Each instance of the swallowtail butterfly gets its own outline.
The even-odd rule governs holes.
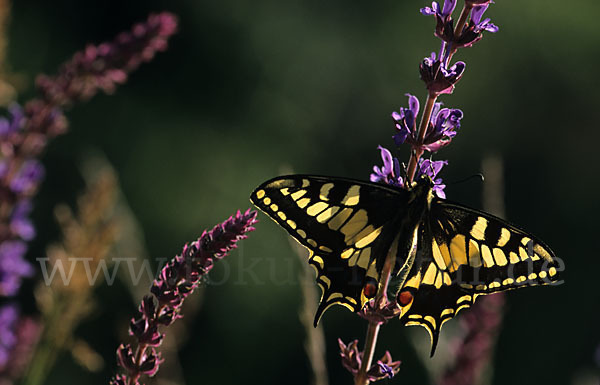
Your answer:
[[[374,296],[373,283],[379,284],[381,271],[388,252],[396,253],[396,263],[391,276],[405,276],[402,286],[394,288],[401,309],[400,320],[407,325],[421,325],[430,333],[433,356],[442,325],[462,309],[470,307],[478,296],[521,287],[556,283],[559,279],[560,266],[554,254],[542,241],[523,230],[493,215],[436,197],[431,179],[424,177],[416,182],[410,190],[385,185],[333,177],[291,175],[274,178],[260,185],[251,195],[251,201],[281,226],[294,238],[309,250],[309,264],[315,268],[317,284],[322,288],[322,295],[315,319],[315,326],[326,309],[337,303],[357,312]]]

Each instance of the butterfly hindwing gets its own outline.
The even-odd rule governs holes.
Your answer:
[[[362,292],[366,277],[379,281],[379,270],[376,257],[380,255],[386,255],[395,234],[393,222],[402,215],[403,208],[407,205],[407,192],[378,185],[339,178],[294,175],[275,178],[262,184],[251,195],[252,202],[285,229],[293,237],[310,251],[309,262],[315,269],[317,274],[317,282],[323,291],[320,305],[315,318],[315,324],[326,309],[335,304],[343,305],[354,311],[359,311],[367,300]]]
[[[417,258],[405,286],[413,295],[413,301],[403,312],[402,318],[407,325],[419,325],[425,327],[431,335],[433,355],[442,324],[452,318],[462,309],[470,307],[477,296],[520,287],[556,283],[558,279],[559,264],[553,252],[540,240],[515,226],[493,215],[443,200],[437,199],[432,202],[430,211],[421,224]]]

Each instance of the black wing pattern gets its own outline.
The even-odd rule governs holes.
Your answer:
[[[407,206],[408,192],[379,185],[340,178],[296,175],[275,178],[262,184],[251,194],[251,201],[281,226],[302,245],[310,250],[309,262],[316,270],[316,280],[322,291],[321,301],[315,317],[315,326],[325,310],[335,304],[343,305],[354,311],[360,310],[369,298],[364,297],[363,289],[366,279],[370,277],[378,282],[381,267],[377,265],[377,257],[386,255],[396,233],[394,222],[403,216]]]
[[[440,199],[434,199],[429,213],[420,225],[417,255],[412,269],[402,290],[408,290],[414,299],[403,307],[401,318],[406,325],[419,325],[425,327],[430,335],[433,355],[442,325],[457,314],[461,309],[471,307],[477,296],[521,287],[556,283],[559,279],[560,266],[553,252],[539,239],[511,224],[490,214]]]

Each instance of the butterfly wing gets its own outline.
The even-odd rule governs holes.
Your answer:
[[[442,324],[454,317],[461,309],[471,307],[477,296],[521,287],[556,283],[559,279],[560,264],[552,251],[539,239],[504,220],[487,213],[443,200],[437,198],[432,202],[430,212],[421,224],[417,255],[414,266],[402,290],[408,290],[413,296],[413,300],[403,308],[402,319],[406,325],[419,325],[425,327],[430,334],[433,356]]]
[[[355,311],[361,310],[367,299],[362,291],[368,276],[378,282],[381,268],[376,262],[385,257],[397,230],[394,224],[406,209],[408,193],[403,190],[396,189],[381,185],[340,178],[296,175],[275,178],[262,184],[251,194],[251,201],[281,226],[302,245],[309,249],[309,262],[316,270],[316,280],[322,291],[322,295],[315,319],[315,326],[325,310],[336,303]]]

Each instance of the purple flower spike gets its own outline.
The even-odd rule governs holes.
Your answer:
[[[422,159],[422,157],[419,161],[419,167],[417,173],[417,178],[424,176],[430,177],[434,184],[433,190],[436,195],[440,198],[445,199],[446,197],[444,190],[446,186],[443,182],[441,178],[437,178],[438,174],[444,166],[448,164],[448,161],[432,161],[428,159]]]
[[[455,63],[452,67],[448,68],[444,65],[441,59],[436,59],[436,53],[431,53],[433,54],[429,57],[424,58],[420,65],[420,72],[421,78],[425,83],[430,95],[436,97],[442,94],[451,94],[455,88],[455,84],[459,81],[463,74],[466,67],[465,63],[461,61]]]
[[[136,351],[129,345],[121,345],[117,350],[117,359],[120,366],[127,371],[128,375],[118,375],[112,379],[111,384],[119,385],[124,384],[137,384],[139,377],[143,374],[152,376],[157,372],[162,361],[160,354],[155,348],[160,345],[165,334],[159,330],[159,326],[167,326],[173,323],[177,318],[181,318],[181,307],[186,297],[194,291],[201,283],[201,278],[207,274],[212,268],[214,261],[225,257],[229,252],[235,248],[238,241],[246,238],[248,232],[253,231],[257,212],[248,210],[244,213],[238,212],[209,231],[204,231],[198,240],[184,246],[182,253],[171,260],[163,267],[158,277],[154,282],[151,289],[152,296],[145,296],[139,307],[139,318],[133,318],[130,323],[129,333],[136,338],[138,345]],[[137,362],[134,357],[142,357]]]
[[[381,182],[386,184],[395,186],[400,187],[403,185],[403,179],[400,175],[400,165],[398,159],[392,156],[391,152],[382,146],[378,146],[378,148],[381,152],[381,156],[384,164],[380,169],[377,165],[373,167],[374,172],[370,176],[370,180],[373,182]]]
[[[163,51],[167,48],[167,41],[177,30],[177,19],[172,13],[164,12],[157,14],[152,14],[145,22],[134,25],[131,31],[121,33],[114,41],[101,44],[97,46],[89,45],[82,51],[75,54],[71,60],[63,65],[58,76],[54,77],[40,76],[36,79],[37,85],[47,101],[56,106],[65,106],[79,100],[87,100],[100,90],[109,93],[114,92],[116,86],[125,82],[129,73],[136,69],[141,63],[149,61],[155,56],[156,52]]]

